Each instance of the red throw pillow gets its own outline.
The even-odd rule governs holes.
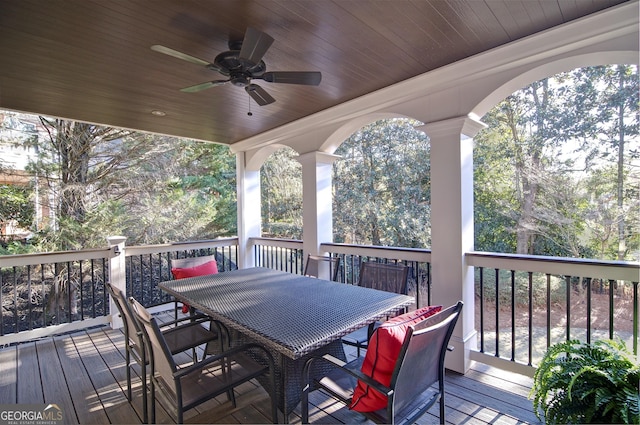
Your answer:
[[[367,352],[361,370],[365,374],[386,386],[390,384],[396,361],[400,353],[408,327],[416,324],[440,311],[443,306],[428,306],[393,318],[383,323],[373,334],[369,342]],[[371,412],[387,407],[387,397],[359,380],[352,398],[350,409],[361,412]]]
[[[174,278],[177,279],[200,276],[218,273],[218,270],[216,261],[211,261],[206,263],[196,266],[188,268],[172,268],[171,271]]]
[[[206,275],[213,274],[217,274],[218,270],[216,261],[209,261],[211,262],[204,263],[200,265],[188,268],[172,268],[171,271],[174,279],[181,279],[186,278]],[[182,311],[185,315],[189,312],[190,306],[187,304],[183,304]]]

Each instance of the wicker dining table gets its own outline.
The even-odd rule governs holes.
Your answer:
[[[329,353],[345,361],[345,354],[340,338],[353,331],[385,317],[393,316],[413,303],[413,297],[318,279],[266,268],[248,268],[211,275],[161,282],[159,287],[179,300],[190,305],[225,325],[233,334],[231,339],[235,344],[250,341],[259,343],[271,352],[275,360],[278,404],[286,419],[300,401],[301,389],[301,370],[308,357]],[[316,374],[327,373],[317,369]]]

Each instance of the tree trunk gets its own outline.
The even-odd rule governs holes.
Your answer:
[[[624,102],[620,102],[618,106],[618,121],[617,178],[617,216],[616,218],[618,230],[618,260],[624,260],[626,252],[625,223],[624,204],[624,157],[625,137],[624,114]],[[618,66],[619,86],[619,92],[624,92],[625,86],[625,75],[623,66]]]

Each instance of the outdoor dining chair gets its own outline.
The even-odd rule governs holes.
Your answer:
[[[104,284],[115,303],[122,320],[125,337],[125,353],[127,388],[127,399],[132,402],[131,370],[132,366],[131,357],[140,366],[143,398],[143,419],[146,423],[148,419],[147,392],[147,365],[149,365],[149,352],[142,336],[142,330],[139,325],[130,306],[121,290],[108,283]],[[203,314],[161,324],[163,334],[168,345],[168,349],[171,355],[191,350],[193,362],[197,361],[196,347],[218,340],[222,351],[222,340],[217,329],[207,329],[203,325],[210,325],[211,319]]]
[[[379,263],[370,261],[361,263],[359,280],[358,285],[363,287],[401,294],[406,296],[408,292],[407,282],[408,274],[408,268],[405,264],[387,263]],[[359,329],[341,338],[344,344],[357,347],[357,355],[360,356],[362,349],[366,349],[368,345],[368,341],[376,327],[380,325],[380,322],[376,322],[366,327]]]
[[[174,279],[179,279],[219,273],[218,272],[216,256],[212,255],[208,256],[192,257],[171,260],[171,272]],[[189,313],[191,308],[189,305],[183,304],[182,307],[182,312],[185,314]],[[177,320],[178,301],[175,301],[176,315]]]
[[[277,423],[277,409],[275,393],[275,379],[273,359],[270,353],[259,344],[247,344],[235,347],[207,357],[186,367],[181,367],[176,363],[164,333],[160,329],[154,317],[139,303],[134,298],[128,298],[141,329],[145,342],[149,347],[151,374],[151,423],[155,423],[156,393],[165,406],[172,409],[177,423],[183,423],[183,413],[221,394],[227,394],[234,407],[236,406],[234,388],[261,375],[269,375],[269,388],[265,388],[270,394],[273,423]],[[253,360],[252,356],[258,355],[265,359],[265,365]]]
[[[439,400],[439,417],[441,425],[445,423],[445,409],[444,368],[446,352],[453,350],[448,344],[464,303],[459,303],[432,315],[434,307],[427,307],[420,313],[413,312],[393,318],[381,325],[373,335],[366,356],[347,363],[328,355],[308,359],[303,371],[302,410],[302,423],[309,423],[309,392],[318,389],[323,389],[353,410],[378,423],[394,424],[401,423],[413,423],[424,414]],[[319,379],[310,380],[310,371],[321,363],[335,366],[327,375]]]
[[[306,263],[303,275],[317,278],[321,276],[322,267],[329,267],[329,272],[330,280],[336,281],[338,276],[340,264],[340,257],[312,255],[308,254]]]

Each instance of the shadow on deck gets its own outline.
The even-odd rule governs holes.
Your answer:
[[[64,414],[64,424],[140,424],[142,415],[141,384],[137,376],[132,378],[134,389],[133,403],[129,403],[126,397],[126,375],[124,355],[124,334],[119,330],[113,330],[108,327],[101,327],[0,349],[0,404],[56,404]],[[465,376],[448,371],[446,378],[446,419],[448,423],[463,424],[501,424],[540,423],[532,412],[531,401],[527,398],[532,382],[530,378],[507,372],[488,366],[475,363]],[[242,424],[271,423],[268,394],[254,381],[238,387],[237,408],[233,407],[224,395],[187,412],[184,420],[188,423],[238,423]],[[317,391],[311,394],[311,423],[363,423],[363,417],[345,408],[325,394]],[[174,423],[174,419],[159,405],[156,419],[158,423]],[[428,414],[419,419],[420,424],[437,423],[437,403],[431,410],[435,415]],[[299,406],[289,419],[294,423],[300,423]]]

